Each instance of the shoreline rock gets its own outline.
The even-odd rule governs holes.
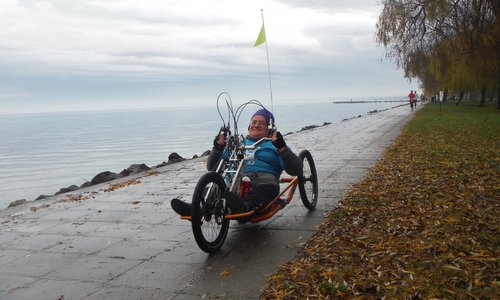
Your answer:
[[[297,132],[300,132],[316,128],[329,125],[332,123],[330,122],[324,122],[323,125],[309,125],[304,127]]]
[[[119,174],[122,177],[128,176],[128,175],[140,172],[145,171],[151,170],[151,168],[145,164],[143,163],[139,164],[134,164],[130,165],[127,169],[122,170]]]
[[[90,182],[94,185],[101,183],[102,183],[116,179],[123,177],[119,174],[109,171],[103,171],[105,172],[98,173]]]
[[[57,195],[68,192],[74,191],[80,189],[80,187],[75,185],[71,185],[65,188],[62,188],[57,192],[54,194]]]
[[[174,152],[170,154],[168,158],[167,164],[171,164],[179,162],[186,160],[185,158],[181,157],[178,153]]]
[[[29,202],[25,199],[18,199],[20,200],[16,200],[10,203],[7,208],[15,207],[23,204]]]

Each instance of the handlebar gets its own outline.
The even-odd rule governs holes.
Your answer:
[[[243,148],[246,150],[254,150],[257,146],[265,141],[271,140],[273,139],[266,137],[264,137],[260,139],[253,144],[251,145],[245,145]]]

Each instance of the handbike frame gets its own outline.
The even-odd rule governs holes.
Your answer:
[[[289,183],[276,197],[265,206],[261,208],[243,213],[235,214],[228,214],[223,217],[231,220],[251,217],[249,221],[254,223],[268,219],[275,215],[280,210],[290,203],[293,197],[295,191],[298,185],[298,177],[297,176],[289,177],[280,177],[280,183]],[[257,146],[263,142],[272,139],[264,137],[253,144],[237,147],[232,152],[229,159],[229,165],[234,162],[237,166],[237,171],[232,171],[230,167],[225,169],[224,161],[219,162],[216,172],[220,173],[226,181],[226,179],[228,174],[235,174],[228,183],[230,183],[229,191],[238,193],[241,180],[244,175],[245,161],[249,160],[249,155],[245,152],[248,150],[254,150]],[[286,193],[287,194],[285,199],[280,198]]]
[[[248,212],[239,214],[231,214],[225,215],[225,219],[238,219],[250,217],[249,222],[256,223],[270,218],[273,216],[280,210],[290,203],[294,195],[294,193],[298,185],[298,176],[290,177],[280,178],[280,183],[288,183],[288,185],[270,202],[264,207],[257,210],[252,210]],[[280,198],[287,192],[285,199]]]
[[[246,219],[250,217],[249,222],[256,223],[270,218],[291,202],[299,182],[298,176],[280,177],[280,184],[287,183],[289,184],[271,201],[265,206],[256,210],[251,210],[245,213],[233,214],[228,214],[224,215],[224,219],[235,220],[244,218]],[[237,146],[232,150],[227,163],[222,159],[221,159],[216,169],[217,173],[221,174],[228,187],[229,185],[229,191],[238,193],[239,189],[239,185],[244,175],[245,161],[249,158],[245,150],[254,150],[258,145],[271,138],[263,138],[251,145]],[[182,219],[191,220],[191,216],[181,216]],[[280,198],[286,194],[286,198],[284,199]],[[214,186],[211,184],[210,189]],[[237,166],[235,171],[233,168]]]

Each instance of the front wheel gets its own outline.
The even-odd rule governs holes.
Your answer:
[[[303,173],[299,180],[299,188],[301,199],[305,207],[310,210],[314,209],[317,203],[318,197],[318,179],[315,164],[311,154],[308,150],[304,150],[299,153],[299,157],[303,163]]]
[[[203,175],[199,180],[195,188],[192,201],[191,216],[193,234],[198,245],[202,250],[208,253],[213,253],[218,251],[225,241],[229,227],[229,220],[224,218],[225,210],[224,203],[222,199],[222,195],[226,188],[223,178],[217,172],[210,172]]]

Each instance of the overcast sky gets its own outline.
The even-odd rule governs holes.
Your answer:
[[[410,90],[418,87],[416,82],[409,83],[392,62],[384,58],[384,49],[376,45],[374,37],[376,21],[381,9],[376,0],[269,1],[207,0],[44,0],[0,0],[0,113],[106,109],[125,109],[139,107],[160,107],[215,104],[216,97],[223,91],[229,92],[236,103],[254,99],[269,103],[270,94],[266,50],[266,44],[252,48],[262,24],[261,8],[264,12],[274,104],[297,102],[322,102],[336,100],[392,96],[404,98]]]

